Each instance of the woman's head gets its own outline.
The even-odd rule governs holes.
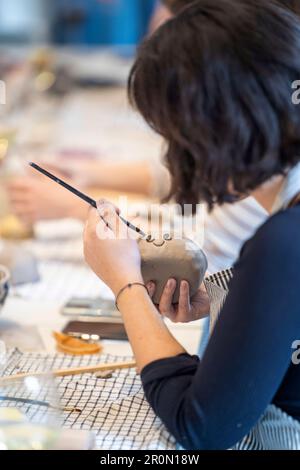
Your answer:
[[[300,16],[300,4],[299,0],[277,0],[279,3],[288,8]]]
[[[270,0],[198,0],[165,25],[141,46],[129,82],[129,92],[131,100],[150,125],[165,138],[168,145],[166,159],[172,178],[172,186],[170,197],[174,196],[179,203],[196,203],[202,200],[209,204],[229,202],[247,194],[275,175],[281,174],[300,160],[300,108],[292,103],[292,83],[300,78],[300,25],[295,16]]]
[[[192,4],[195,0],[162,0],[162,3],[174,14],[178,14],[184,8],[188,5]]]
[[[190,5],[196,1],[197,0],[161,0],[164,5],[174,14],[177,14],[189,5]],[[300,15],[300,4],[299,0],[277,0],[278,2],[279,3],[288,8],[294,12]],[[240,0],[235,0],[238,1]]]

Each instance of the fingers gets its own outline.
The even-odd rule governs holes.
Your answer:
[[[95,208],[91,207],[90,208],[88,213],[88,217],[86,221],[85,228],[85,233],[88,234],[96,234],[97,228],[98,225],[101,220],[101,219],[98,212]]]
[[[182,281],[180,285],[180,293],[179,297],[178,304],[173,304],[173,298],[176,288],[177,283],[174,279],[170,279],[167,284],[164,290],[160,301],[159,308],[160,312],[171,320],[176,323],[185,323],[189,317],[191,309],[190,300],[190,290],[189,285],[187,281]]]
[[[116,238],[114,233],[111,229],[109,223],[105,221],[103,217],[100,217],[98,209],[91,207],[88,214],[88,218],[86,222],[85,229],[85,240],[89,239],[93,239],[97,238],[99,240],[111,240]]]
[[[186,281],[182,281],[180,285],[180,293],[178,305],[179,310],[181,310],[185,312],[190,309],[190,294],[189,283]]]
[[[102,210],[100,209],[108,207],[110,208],[114,208],[115,212],[117,212],[118,215],[120,212],[119,208],[114,204],[107,200],[103,198],[97,201],[97,206],[98,210]]]
[[[98,213],[103,222],[114,232],[116,231],[117,226],[118,222],[118,218],[114,205],[113,205],[108,202],[99,202],[98,200],[97,205]]]
[[[127,225],[121,220],[118,213],[118,209],[112,204],[106,201],[99,201],[97,204],[98,212],[102,220],[111,231],[114,235],[116,239],[123,239],[134,238],[130,232]]]
[[[44,161],[42,165],[47,171],[55,173],[58,177],[59,173],[62,176],[71,176],[72,174],[72,165],[67,161],[57,159],[53,161]]]
[[[89,248],[93,243],[97,235],[97,228],[99,221],[100,223],[100,218],[98,212],[95,208],[91,208],[89,211],[88,216],[84,229],[83,237],[84,243],[84,255],[85,259],[87,259],[88,251]]]
[[[25,206],[30,205],[34,205],[34,201],[32,195],[28,193],[25,193],[20,192],[16,193],[9,193],[9,200],[12,205],[21,205]]]
[[[180,292],[178,304],[178,307],[177,322],[185,322],[191,308],[190,301],[190,292],[189,283],[186,281],[182,281],[180,285]]]
[[[11,209],[12,213],[16,215],[19,219],[26,223],[30,223],[31,224],[37,221],[37,215],[36,208],[30,205],[15,204],[11,204]]]
[[[17,177],[8,182],[7,187],[7,188],[10,192],[21,193],[25,190],[25,191],[30,189],[30,182],[29,178],[23,178]]]
[[[90,208],[89,214],[85,229],[86,237],[91,237],[96,236],[100,240],[123,240],[139,238],[139,235],[132,230],[130,230],[126,224],[121,219],[118,214],[118,208],[106,200],[102,199],[97,202],[97,210],[94,208]]]
[[[146,284],[146,285],[148,292],[149,295],[152,300],[155,293],[156,287],[155,282],[151,281]]]
[[[175,292],[177,283],[175,279],[169,279],[163,291],[160,301],[159,305],[159,309],[162,315],[169,316],[170,316],[170,312],[173,311],[173,296]]]
[[[19,215],[24,213],[25,214],[28,212],[32,212],[36,210],[36,209],[35,205],[30,203],[31,202],[21,201],[10,201],[10,206],[11,210],[12,210]]]
[[[9,192],[9,203],[11,211],[17,216],[23,220],[27,221],[31,223],[36,220],[36,205],[30,194],[27,192],[21,192]]]

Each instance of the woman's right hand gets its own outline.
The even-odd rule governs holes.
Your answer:
[[[209,315],[210,307],[209,297],[203,284],[201,286],[193,297],[190,300],[189,283],[186,281],[182,281],[180,287],[180,294],[178,303],[173,304],[173,297],[177,284],[175,279],[169,279],[169,280],[165,287],[161,297],[159,305],[157,307],[162,315],[168,318],[175,323],[186,323],[204,318]],[[155,290],[155,283],[149,282],[147,286],[150,296],[153,297]]]
[[[8,184],[7,188],[10,201],[10,205],[12,212],[18,216],[25,224],[32,224],[40,220],[61,218],[68,217],[81,219],[85,219],[88,212],[88,205],[55,183],[43,177],[30,176],[14,177]]]

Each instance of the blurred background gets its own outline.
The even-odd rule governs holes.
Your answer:
[[[150,134],[141,121],[128,107],[126,95],[126,84],[137,46],[154,28],[161,5],[157,0],[13,0],[9,2],[0,0],[0,81],[1,87],[0,116],[0,236],[6,237],[6,225],[1,222],[4,216],[9,218],[10,225],[21,226],[21,220],[16,221],[16,214],[22,217],[24,235],[33,234],[34,224],[14,204],[16,191],[9,192],[9,184],[18,176],[28,177],[26,162],[30,160],[64,162],[71,168],[75,159],[87,160],[94,159],[116,162],[125,158],[133,161],[148,153],[147,138]],[[51,218],[46,210],[33,220]]]
[[[157,0],[29,0],[0,0],[0,39],[1,43],[28,44],[45,42],[55,44],[120,45],[135,45],[144,35]]]
[[[83,339],[88,323],[92,335],[95,323],[122,324],[120,314],[115,309],[112,293],[85,264],[82,249],[82,233],[88,210],[87,204],[29,167],[28,162],[36,162],[96,199],[104,197],[118,205],[125,217],[135,216],[135,223],[148,233],[148,224],[153,207],[169,190],[169,175],[161,162],[164,146],[162,139],[151,130],[128,102],[126,86],[138,44],[172,14],[157,0],[0,0],[0,375],[11,363],[9,352],[14,348],[33,355],[33,367],[37,367],[35,354],[61,351],[52,332],[71,331]],[[196,353],[202,329],[197,325],[169,323],[172,332],[189,352]],[[109,335],[101,343],[104,353],[121,356],[130,356],[132,352],[128,342]],[[18,433],[26,449],[33,444],[28,441],[32,433],[26,428],[26,433]],[[157,203],[155,219],[162,229],[161,207]],[[0,400],[0,432],[4,426],[1,411],[8,403]],[[10,445],[1,441],[0,433],[0,449]],[[127,203],[129,211],[121,205],[121,199]],[[42,434],[37,445],[44,446]],[[163,233],[172,233],[169,225]]]
[[[34,161],[95,198],[104,197],[119,205],[126,216],[119,197],[125,197],[132,215],[138,215],[135,223],[147,231],[150,207],[169,191],[169,177],[161,162],[164,146],[161,138],[152,131],[128,102],[126,86],[138,44],[162,23],[170,18],[171,12],[157,0],[0,0],[0,93],[6,95],[0,97],[0,271],[2,275],[2,305],[6,301],[0,316],[0,339],[8,346],[18,346],[21,350],[53,349],[54,342],[50,331],[63,329],[68,319],[63,314],[65,305],[75,298],[106,300],[112,298],[111,291],[85,266],[82,250],[82,233],[88,206],[62,188],[30,168],[27,162]],[[195,346],[199,337],[196,331]],[[170,227],[164,232],[170,233]]]

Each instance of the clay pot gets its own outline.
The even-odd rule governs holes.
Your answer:
[[[191,240],[186,238],[180,239],[168,239],[168,235],[161,239],[139,239],[139,248],[141,253],[142,263],[142,274],[145,283],[153,280],[156,284],[156,289],[153,301],[158,304],[168,279],[173,278],[177,280],[177,287],[174,296],[174,303],[178,302],[179,296],[179,287],[182,280],[188,281],[190,286],[190,293],[191,297],[196,293],[204,278],[207,267],[207,260],[205,255],[198,245]]]

